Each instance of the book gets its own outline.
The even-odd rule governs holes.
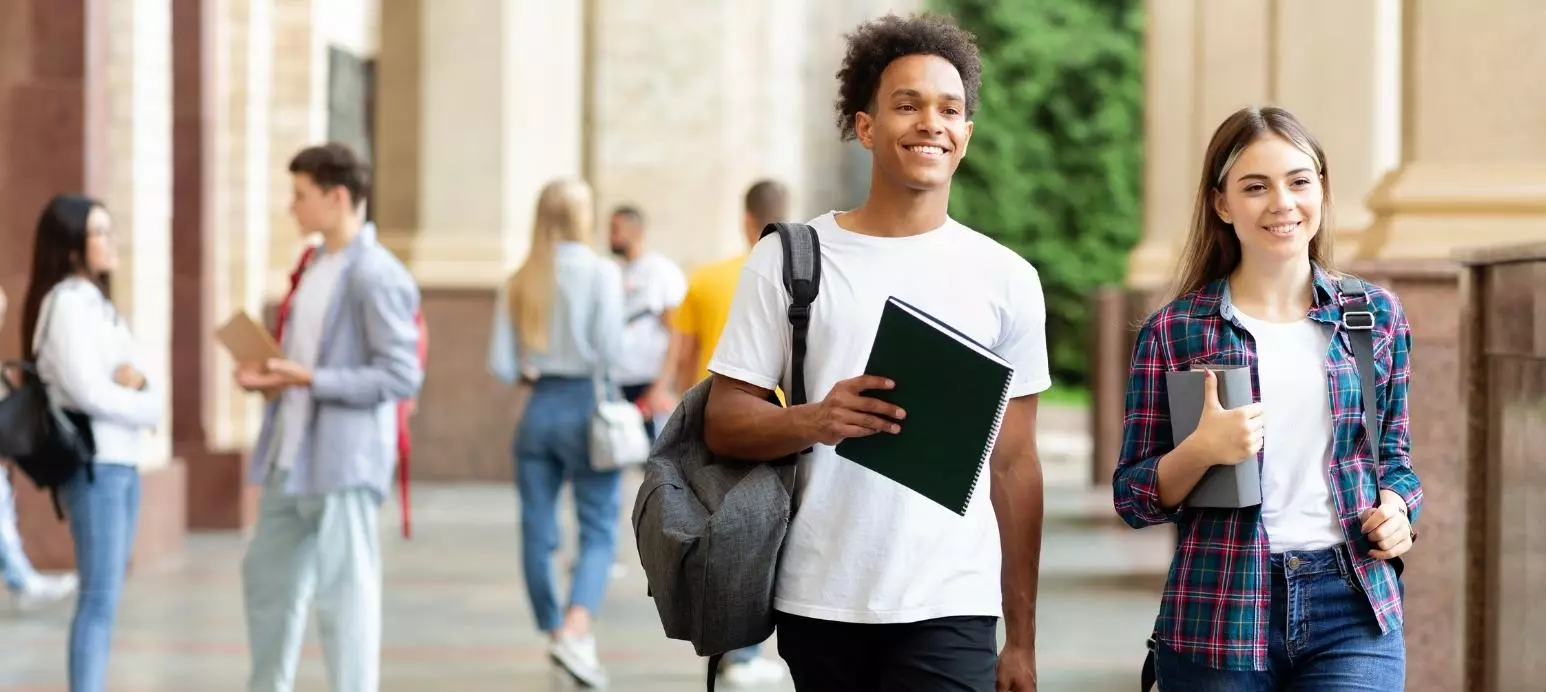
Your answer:
[[[893,296],[885,303],[864,373],[887,378],[896,383],[892,390],[867,391],[863,395],[896,404],[906,413],[897,434],[884,432],[842,440],[835,449],[840,456],[866,467],[905,486],[956,513],[964,516],[1001,427],[1014,367],[986,347],[933,316]]]
[[[245,311],[238,311],[214,332],[218,341],[238,364],[266,363],[271,358],[284,358],[284,354],[267,329],[254,319]],[[278,395],[278,390],[264,392],[265,399],[272,400]]]
[[[1253,403],[1253,389],[1249,367],[1199,365],[1189,370],[1166,372],[1170,417],[1174,444],[1178,444],[1196,430],[1201,418],[1205,388],[1204,370],[1212,370],[1217,377],[1219,404],[1227,410]],[[1260,465],[1252,458],[1235,465],[1216,465],[1210,468],[1186,498],[1185,504],[1191,507],[1236,509],[1261,505]]]

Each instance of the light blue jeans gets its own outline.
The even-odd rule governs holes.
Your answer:
[[[1198,665],[1157,641],[1155,656],[1157,685],[1162,692],[1276,692],[1280,690],[1315,692],[1386,692],[1405,689],[1405,644],[1401,629],[1383,634],[1345,552],[1335,548],[1317,551],[1294,551],[1272,556],[1272,584],[1270,614],[1269,670],[1261,672],[1217,670]]]
[[[590,379],[542,377],[535,384],[518,429],[514,448],[516,485],[520,502],[521,546],[525,582],[538,630],[549,633],[561,626],[563,614],[551,564],[559,539],[558,503],[563,483],[571,483],[579,527],[579,558],[574,567],[568,603],[596,614],[603,602],[615,556],[617,527],[621,509],[621,477],[618,471],[595,472],[589,465],[588,422],[595,406],[593,385]]]
[[[61,503],[68,517],[74,548],[79,579],[79,593],[69,639],[69,679],[71,692],[102,692],[105,687],[115,617],[132,549],[140,509],[140,478],[137,467],[99,462],[94,466],[94,480],[88,481],[84,469],[61,487]]]
[[[284,489],[288,471],[271,470],[260,501],[258,524],[242,564],[244,601],[252,666],[248,689],[254,692],[288,692],[293,689],[310,603],[315,599],[319,637],[331,692],[374,692],[378,691],[382,628],[382,566],[378,527],[379,495],[367,488],[351,488],[318,495],[289,495]]]
[[[13,592],[20,591],[35,580],[38,576],[24,550],[17,524],[17,517],[14,492],[8,478],[8,468],[0,464],[0,574],[7,588]]]

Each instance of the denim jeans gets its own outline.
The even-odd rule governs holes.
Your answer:
[[[14,492],[8,478],[9,468],[0,464],[0,574],[3,578],[6,587],[13,592],[20,591],[35,580],[38,576],[24,550],[17,526],[17,518]]]
[[[1158,640],[1155,655],[1157,685],[1161,692],[1274,692],[1280,690],[1296,692],[1386,692],[1405,689],[1405,645],[1401,629],[1383,635],[1363,590],[1358,584],[1347,553],[1341,547],[1315,551],[1292,551],[1272,556],[1272,589],[1270,613],[1269,670],[1260,672],[1212,670],[1178,654]]]
[[[579,525],[579,557],[573,569],[568,605],[581,607],[593,614],[599,610],[611,577],[621,506],[621,478],[618,471],[596,472],[590,466],[588,423],[596,402],[591,379],[543,377],[535,382],[518,429],[514,448],[516,484],[520,501],[521,543],[524,576],[537,627],[544,633],[559,628],[563,617],[551,561],[559,539],[558,509],[560,492],[566,481],[572,485],[574,505]]]
[[[107,667],[116,612],[133,544],[140,508],[140,477],[136,467],[99,462],[94,466],[94,480],[88,480],[83,471],[62,486],[61,500],[70,525],[80,583],[77,605],[69,638],[69,679],[71,692],[103,692],[107,678]]]

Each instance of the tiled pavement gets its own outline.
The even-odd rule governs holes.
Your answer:
[[[395,505],[389,502],[382,518],[387,575],[383,683],[385,692],[529,690],[575,690],[574,684],[554,673],[530,620],[519,576],[513,489],[502,485],[416,486],[413,541],[398,538]],[[1042,692],[1129,690],[1134,687],[1145,634],[1157,606],[1158,581],[1168,557],[1165,538],[1152,530],[1135,533],[1114,523],[1107,495],[1088,488],[1079,442],[1049,435],[1045,446],[1071,452],[1048,455],[1048,522],[1041,579],[1039,660]],[[246,657],[238,572],[243,539],[233,534],[193,535],[182,558],[135,573],[125,588],[111,663],[111,692],[221,691],[245,689]],[[618,573],[598,628],[602,656],[614,681],[610,689],[632,692],[702,689],[701,663],[687,644],[664,639],[635,562],[625,511]],[[0,614],[0,691],[62,692],[70,608],[66,606],[30,615]],[[313,630],[302,662],[296,690],[328,689]],[[569,552],[560,551],[559,564],[567,563]]]

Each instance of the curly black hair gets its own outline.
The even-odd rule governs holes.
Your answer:
[[[960,27],[949,16],[929,12],[904,18],[890,14],[863,24],[845,36],[849,47],[837,75],[840,85],[836,105],[838,126],[844,141],[856,138],[855,115],[869,108],[878,90],[882,72],[896,59],[911,55],[934,55],[951,62],[960,74],[965,88],[966,117],[971,118],[977,107],[982,68],[975,36]]]

